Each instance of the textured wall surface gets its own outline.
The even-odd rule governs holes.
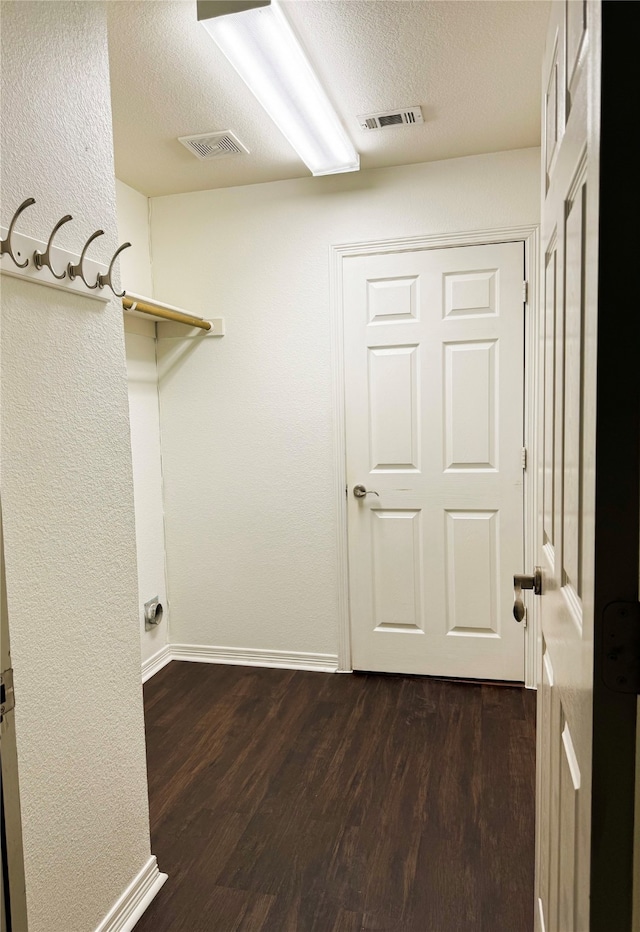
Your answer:
[[[222,339],[159,341],[160,390],[169,583],[171,594],[171,640],[175,642],[335,654],[337,594],[329,289],[329,246],[338,243],[535,223],[539,218],[539,150],[531,149],[357,174],[275,183],[152,199],[151,221],[155,293],[200,315],[226,317],[227,335]]]
[[[137,609],[134,520],[123,328],[119,302],[102,303],[15,279],[2,278],[2,489],[9,613],[16,692],[16,724],[22,804],[29,932],[92,932],[150,857]],[[26,196],[35,196],[39,204],[21,220],[19,229],[45,240],[54,223],[67,211],[77,218],[60,230],[59,243],[77,252],[93,229],[106,229],[91,254],[106,260],[117,243],[105,15],[102,3],[2,3],[2,221],[7,224],[13,208]]]
[[[164,648],[167,642],[168,610],[165,571],[164,522],[155,326],[153,319],[145,320],[125,314],[124,319],[134,488],[140,636],[142,663]],[[116,190],[119,240],[132,242],[132,247],[123,253],[121,278],[123,287],[132,292],[152,298],[151,263],[149,247],[148,198],[116,180]],[[143,603],[158,595],[165,611],[158,627],[145,631]]]

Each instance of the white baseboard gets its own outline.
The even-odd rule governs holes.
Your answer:
[[[172,660],[172,650],[171,645],[165,645],[164,647],[142,663],[142,683],[144,683]]]
[[[158,868],[155,856],[151,856],[139,873],[117,901],[107,915],[94,932],[131,932],[138,921],[167,879],[167,874],[161,873]]]
[[[142,664],[142,680],[143,684],[173,660],[252,666],[326,672],[347,672],[338,669],[338,655],[307,652],[283,651],[184,644],[171,644],[165,646]]]
[[[306,652],[284,651],[183,644],[170,644],[172,659],[198,662],[278,668],[325,672],[336,672],[338,665],[337,655]]]

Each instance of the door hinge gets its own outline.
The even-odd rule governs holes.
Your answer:
[[[640,692],[640,602],[610,602],[603,611],[602,675],[605,685],[615,692],[636,694]]]
[[[15,708],[15,698],[13,682],[13,670],[10,668],[0,673],[0,723],[4,720],[5,714],[11,711]]]
[[[526,446],[523,446],[521,450],[521,465],[523,470],[527,470],[527,450]]]
[[[526,305],[528,302],[528,282],[526,279],[523,283],[522,293],[523,297],[523,301]]]

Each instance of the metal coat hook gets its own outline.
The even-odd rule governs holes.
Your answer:
[[[64,269],[61,274],[57,274],[51,265],[50,252],[53,238],[61,226],[72,219],[72,215],[66,215],[60,219],[51,232],[44,254],[36,250],[33,255],[34,265],[39,271],[44,267],[48,267],[52,275],[57,279],[64,279],[68,269]]]
[[[125,291],[118,293],[114,290],[111,278],[114,265],[116,260],[121,252],[125,249],[131,246],[131,242],[126,242],[118,247],[110,262],[107,275],[99,274],[97,280],[98,287],[102,288],[106,285],[109,286],[116,297],[125,297]]]
[[[11,240],[15,224],[18,218],[26,208],[36,203],[35,198],[27,198],[18,208],[14,214],[9,226],[6,239],[0,241],[0,255],[8,254],[18,268],[25,268],[29,262],[28,256],[24,262],[20,263],[14,254]]]
[[[78,276],[80,277],[87,288],[92,290],[98,288],[98,280],[93,284],[88,283],[84,276],[83,269],[84,259],[89,246],[98,237],[105,234],[103,230],[97,230],[89,237],[84,246],[77,265],[69,263],[67,269],[69,278],[72,282]]]

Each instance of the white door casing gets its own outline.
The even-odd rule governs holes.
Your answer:
[[[351,629],[353,666],[362,669],[484,678],[523,680],[523,629],[512,620],[510,578],[523,558],[523,447],[524,251],[523,242],[390,251],[345,257],[341,284],[343,294]],[[350,493],[358,482],[379,493],[359,500]]]
[[[2,857],[6,857],[6,863],[2,864],[2,928],[10,927],[15,930],[27,930],[27,913],[22,832],[22,820],[20,800],[15,709],[4,713],[0,727],[0,742],[2,749],[0,768],[0,782],[2,786],[2,817],[4,833]],[[12,667],[9,634],[9,628],[1,503],[0,504],[0,670],[5,671]]]

